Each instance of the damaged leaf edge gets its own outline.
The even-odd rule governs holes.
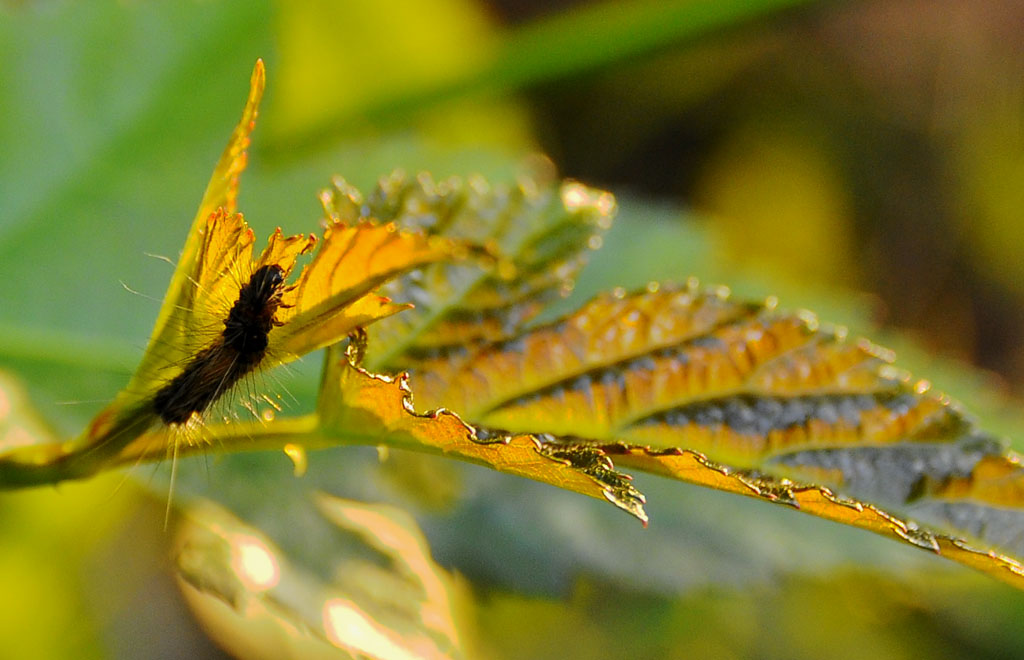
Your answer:
[[[367,337],[365,331],[352,334],[343,355],[337,356],[337,345],[328,351],[324,377],[325,382],[337,377],[339,369],[351,368],[364,377],[397,387],[401,395],[401,405],[406,415],[425,420],[435,420],[446,416],[455,420],[465,433],[465,437],[481,447],[495,445],[499,447],[529,441],[537,455],[548,461],[563,465],[587,476],[598,488],[604,499],[636,518],[646,527],[649,521],[643,506],[646,502],[645,496],[633,486],[631,476],[617,471],[608,454],[602,448],[585,445],[564,445],[545,442],[543,434],[509,433],[487,430],[468,423],[454,411],[441,407],[421,412],[416,411],[409,372],[404,371],[391,375],[373,373],[362,367],[361,362],[366,350]],[[510,472],[496,465],[441,447],[444,455],[484,465],[498,471]],[[332,404],[329,397],[325,397],[321,391],[321,406]],[[418,449],[415,445],[406,448]],[[589,492],[583,492],[588,495],[596,496]],[[429,448],[425,445],[419,449]]]
[[[1024,563],[995,551],[975,547],[965,538],[931,531],[906,518],[892,514],[877,506],[841,495],[827,487],[797,482],[748,470],[741,470],[713,461],[700,452],[684,449],[659,449],[622,443],[611,443],[598,447],[621,464],[643,471],[702,486],[784,505],[816,517],[868,530],[885,537],[895,539],[989,574],[1020,589],[1024,589]],[[666,465],[666,458],[691,462],[687,467],[699,470],[695,476],[685,475],[683,469]]]

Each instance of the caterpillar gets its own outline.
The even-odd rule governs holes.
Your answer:
[[[268,335],[274,326],[280,325],[275,319],[275,314],[280,306],[285,282],[285,272],[279,265],[269,264],[259,268],[239,290],[238,297],[228,313],[222,332],[213,343],[196,354],[179,374],[160,389],[153,399],[154,410],[165,424],[182,424],[188,421],[194,413],[202,413],[247,374],[256,369],[264,357],[268,344]]]

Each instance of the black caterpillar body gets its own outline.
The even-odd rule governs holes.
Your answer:
[[[238,298],[229,311],[222,333],[213,344],[202,350],[189,361],[183,371],[158,391],[154,399],[154,410],[166,424],[182,424],[189,420],[193,413],[202,413],[242,378],[257,367],[264,358],[268,344],[268,334],[275,324],[274,316],[281,303],[281,296],[285,281],[283,268],[276,265],[265,265],[256,270],[248,282],[240,288]]]

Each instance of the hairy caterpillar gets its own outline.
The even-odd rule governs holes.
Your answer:
[[[160,389],[153,399],[154,410],[165,424],[183,424],[195,413],[202,413],[242,378],[256,368],[264,358],[268,344],[268,334],[275,325],[281,325],[275,319],[275,314],[280,306],[285,279],[285,272],[279,265],[269,264],[260,267],[239,290],[238,297],[228,313],[222,333],[213,343],[196,354],[179,374]]]

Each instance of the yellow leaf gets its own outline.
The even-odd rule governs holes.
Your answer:
[[[156,321],[146,353],[137,370],[141,374],[152,373],[155,365],[165,360],[156,348],[166,343],[167,336],[181,330],[179,314],[185,309],[189,309],[188,298],[195,289],[189,285],[189,278],[196,270],[203,240],[203,229],[211,216],[221,207],[228,216],[236,211],[240,176],[247,164],[247,149],[250,143],[250,135],[254,129],[265,86],[265,68],[262,60],[257,60],[250,79],[250,91],[241,116],[215,168],[204,194]]]
[[[9,455],[3,470],[11,469],[10,483],[50,482],[93,474],[147,430],[162,424],[183,424],[202,412],[254,368],[265,369],[297,359],[301,355],[344,339],[350,332],[409,307],[373,293],[383,283],[411,269],[466,252],[456,242],[364,218],[350,224],[330,218],[318,251],[292,285],[287,282],[299,256],[312,250],[318,241],[313,235],[286,236],[277,228],[258,257],[254,255],[255,236],[240,213],[235,212],[238,186],[265,81],[263,63],[258,60],[252,75],[250,93],[241,118],[213,174],[169,286],[146,351],[128,386],[94,418],[80,438],[66,444],[51,443],[28,454]],[[149,436],[132,448],[145,447],[148,459],[163,456],[163,449]]]
[[[265,87],[265,68],[262,60],[257,60],[250,79],[250,90],[242,114],[211,176],[159,312],[145,353],[130,382],[114,401],[96,416],[78,439],[60,448],[62,460],[70,460],[67,477],[91,474],[102,466],[102,462],[157,421],[149,401],[158,378],[181,360],[189,349],[182,340],[182,333],[196,328],[205,310],[199,309],[200,316],[194,320],[188,315],[196,308],[193,298],[198,290],[193,283],[197,274],[202,270],[201,256],[211,245],[207,227],[214,217],[233,218],[237,205],[239,178],[247,163],[247,152]],[[239,216],[220,229],[252,247],[253,236]],[[85,449],[91,452],[87,460],[72,458]],[[218,247],[230,253],[231,249],[222,242]]]
[[[494,428],[540,438],[545,451],[569,452],[587,448],[619,466],[631,466],[709,487],[761,497],[796,506],[809,513],[903,539],[1011,580],[1018,581],[1024,507],[1024,472],[1019,459],[996,438],[978,429],[956,404],[889,365],[892,354],[865,341],[847,341],[842,330],[821,325],[812,314],[776,312],[773,302],[754,304],[732,301],[724,290],[703,290],[693,281],[684,288],[662,286],[632,295],[616,293],[598,297],[575,313],[507,339],[420,358],[409,380],[419,404],[448,406],[481,432]],[[995,549],[991,552],[970,550],[968,543]],[[797,486],[786,477],[812,482]],[[835,496],[831,488],[857,499]]]
[[[476,424],[527,432],[541,432],[664,447],[688,446],[743,466],[757,466],[774,456],[808,448],[932,440],[954,430],[962,419],[958,409],[945,398],[917,390],[886,365],[891,355],[865,341],[845,342],[841,331],[820,328],[813,315],[776,313],[772,304],[734,303],[721,290],[702,291],[694,281],[685,288],[665,287],[631,296],[603,295],[564,319],[525,332],[513,339],[422,362],[412,376],[417,398],[427,406],[446,405]]]
[[[315,257],[291,286],[286,284],[298,257],[317,245],[315,236],[285,236],[277,228],[259,257],[253,258],[254,236],[241,214],[233,212],[237,195],[237,179],[246,162],[244,150],[253,127],[264,84],[263,64],[258,61],[252,77],[252,88],[243,115],[215,171],[166,296],[160,315],[142,362],[126,390],[93,422],[84,438],[85,446],[106,445],[116,436],[115,446],[122,446],[160,416],[166,422],[184,423],[192,412],[200,413],[251,368],[268,368],[297,359],[304,354],[343,339],[349,332],[407,308],[371,293],[389,279],[418,266],[453,256],[453,242],[366,219],[350,226],[336,220],[329,221]],[[269,316],[264,347],[249,357],[228,347],[227,320],[256,275],[269,266],[279,273],[275,292],[268,293],[259,314]],[[222,203],[207,215],[210,205]]]
[[[393,224],[379,224],[365,219],[351,226],[331,220],[327,227],[322,247],[291,289],[285,292],[282,311],[278,316],[279,328],[271,333],[269,352],[283,362],[338,341],[357,327],[361,327],[409,307],[370,293],[386,281],[419,266],[452,258],[459,251],[455,242],[411,231],[400,230]]]
[[[873,505],[840,495],[822,486],[795,483],[789,480],[736,470],[710,460],[702,454],[687,450],[652,451],[647,448],[622,446],[604,448],[621,464],[694,484],[791,506],[805,513],[871,531],[886,537],[902,541],[989,574],[1020,589],[1024,589],[1024,565],[1016,559],[1001,553],[978,548],[962,538],[931,532],[908,519],[895,516]]]
[[[421,413],[416,411],[405,373],[392,377],[370,373],[354,364],[362,348],[358,341],[353,341],[346,356],[338,356],[337,348],[329,351],[317,413],[301,417],[275,420],[273,424],[249,423],[207,424],[203,434],[222,451],[282,450],[297,443],[308,449],[345,445],[384,445],[433,453],[489,467],[496,470],[546,483],[610,502],[646,523],[643,495],[633,487],[629,476],[618,473],[603,450],[589,447],[556,447],[533,435],[504,433],[474,429],[449,410],[439,409]],[[117,463],[128,464],[163,454],[165,441],[159,432],[139,436],[117,458]],[[178,455],[182,457],[205,451],[201,446],[181,446]]]
[[[320,409],[321,434],[361,434],[361,443],[378,443],[432,452],[483,465],[499,471],[551,484],[558,487],[609,501],[645,522],[647,518],[643,510],[644,497],[632,485],[628,476],[617,473],[602,451],[588,448],[558,448],[546,446],[539,438],[527,434],[487,433],[470,427],[455,414],[443,408],[424,413],[416,412],[405,374],[389,377],[372,374],[342,359],[331,361],[325,376]]]

